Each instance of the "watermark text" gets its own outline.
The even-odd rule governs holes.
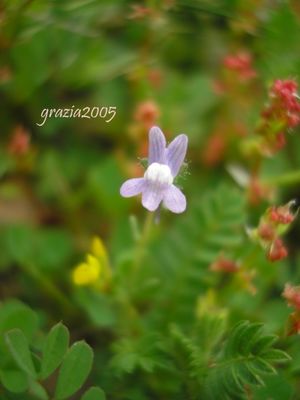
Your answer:
[[[44,108],[41,112],[41,121],[35,125],[42,126],[46,123],[49,118],[73,118],[90,119],[101,118],[107,123],[111,122],[116,115],[117,111],[117,107],[115,106],[91,107],[77,108],[76,109],[74,105],[70,108]]]

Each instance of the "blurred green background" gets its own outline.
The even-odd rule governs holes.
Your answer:
[[[258,290],[256,297],[242,289],[245,283],[221,284],[207,268],[222,251],[237,259],[249,250],[243,246],[244,224],[256,224],[260,215],[270,203],[280,204],[300,195],[299,181],[270,185],[266,190],[249,185],[240,189],[228,171],[232,165],[238,165],[261,183],[271,181],[279,175],[299,170],[300,164],[299,128],[288,134],[286,147],[273,157],[263,159],[260,170],[255,176],[252,159],[243,150],[243,143],[254,136],[262,108],[268,99],[268,88],[274,79],[300,78],[300,5],[298,1],[270,0],[150,0],[143,2],[123,0],[48,0],[4,0],[0,6],[0,293],[3,302],[16,297],[38,312],[40,326],[45,329],[61,319],[67,323],[74,339],[84,338],[96,348],[95,381],[113,391],[114,381],[106,377],[98,378],[98,370],[109,363],[111,343],[115,341],[117,318],[110,296],[85,288],[77,289],[72,281],[72,270],[88,253],[92,236],[101,236],[107,249],[112,269],[119,269],[119,282],[124,282],[135,250],[134,226],[147,215],[138,198],[123,199],[118,192],[124,179],[141,176],[143,169],[139,160],[147,156],[148,129],[153,125],[159,125],[170,140],[181,132],[189,136],[189,146],[186,169],[179,181],[188,200],[188,209],[183,217],[163,213],[144,261],[139,286],[132,295],[144,314],[153,332],[167,324],[164,318],[189,327],[197,296],[221,285],[220,305],[232,309],[232,321],[246,318],[264,320],[272,332],[283,332],[289,311],[280,297],[284,282],[299,279],[299,224],[295,224],[287,238],[290,256],[281,268],[270,266],[258,250],[252,266],[259,269],[260,278],[254,283]],[[48,118],[41,127],[43,109],[84,109],[84,107],[116,107],[116,115],[109,123],[103,118]],[[131,392],[130,378],[112,399],[166,399],[176,395],[166,384],[163,389],[154,381],[147,396],[144,386]],[[224,57],[248,54],[250,74],[247,78],[237,71],[226,68]],[[183,298],[189,296],[189,311],[179,309]],[[191,258],[197,267],[196,276],[188,266]],[[292,390],[289,385],[281,399],[288,399]],[[157,315],[152,309],[166,307]],[[266,399],[259,392],[254,399]]]

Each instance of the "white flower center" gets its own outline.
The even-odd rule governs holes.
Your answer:
[[[173,182],[173,177],[171,173],[171,171],[168,165],[153,162],[147,169],[144,175],[144,178],[152,183],[156,183],[160,185],[171,185]]]

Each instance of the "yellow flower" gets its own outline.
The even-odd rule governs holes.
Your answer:
[[[108,286],[111,279],[111,277],[112,273],[106,248],[103,242],[99,237],[95,236],[92,241],[91,246],[91,251],[94,256],[100,261],[102,268],[102,280],[103,286]]]
[[[73,281],[75,285],[81,286],[90,285],[96,283],[99,279],[100,276],[102,272],[102,267],[98,259],[94,256],[88,253],[87,257],[86,262],[79,264],[74,270],[72,276]]]
[[[98,237],[94,237],[92,241],[91,247],[91,251],[94,256],[104,261],[106,261],[108,258],[106,249],[104,244],[102,240]]]
[[[73,270],[72,275],[72,280],[75,285],[82,286],[92,286],[96,289],[102,291],[106,291],[110,286],[111,281],[112,277],[112,273],[106,248],[102,240],[98,237],[94,237],[91,243],[91,252],[88,254],[85,262],[81,263]]]

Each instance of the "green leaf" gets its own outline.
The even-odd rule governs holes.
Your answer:
[[[99,163],[89,170],[87,180],[88,189],[91,195],[92,200],[95,201],[97,206],[99,205],[103,210],[110,215],[120,215],[128,206],[128,202],[123,202],[116,189],[120,186],[123,180],[119,167],[115,160],[111,158],[112,159],[106,159]],[[105,186],[101,184],[105,179],[107,183]]]
[[[227,357],[235,355],[238,351],[241,339],[247,329],[249,322],[247,321],[241,321],[233,328],[226,346],[225,349],[225,353]]]
[[[208,361],[211,356],[211,352],[215,347],[221,340],[225,332],[227,323],[227,311],[223,310],[218,311],[209,308],[201,315],[198,316],[199,320],[197,324],[197,343],[202,349],[201,351],[202,357]]]
[[[280,374],[267,376],[265,380],[265,386],[254,389],[253,396],[254,400],[264,400],[268,399],[277,400],[289,399],[289,400],[297,398],[296,393],[295,394],[291,384],[288,378]]]
[[[88,389],[81,398],[81,400],[106,400],[106,396],[103,390],[97,387],[92,387]]]
[[[61,363],[69,345],[69,330],[61,323],[57,323],[50,331],[47,337],[43,350],[43,354],[41,368],[40,378],[43,380],[50,376]]]
[[[291,357],[285,352],[281,350],[277,349],[270,349],[261,354],[261,356],[265,359],[269,361],[276,362],[285,362],[291,360]]]
[[[253,370],[260,374],[262,373],[271,374],[276,374],[276,371],[274,367],[268,362],[262,358],[257,358],[252,364]]]
[[[84,383],[91,370],[93,358],[93,352],[91,348],[88,344],[83,341],[81,341],[73,344],[67,353],[60,369],[56,388],[55,393],[55,400],[62,400],[67,398],[76,392]]]
[[[18,94],[23,100],[28,99],[32,92],[44,82],[50,73],[50,67],[47,62],[47,58],[50,50],[49,35],[49,30],[44,29],[38,32],[29,39],[31,40],[23,40],[18,42],[11,50],[11,55],[16,72],[12,84],[12,91]]]
[[[112,306],[112,302],[105,296],[101,293],[87,291],[83,288],[84,289],[78,289],[74,295],[74,298],[81,308],[82,307],[92,322],[95,326],[104,327],[112,327],[115,323],[115,317],[114,310]]]
[[[157,368],[161,366],[161,359],[162,355],[160,351],[160,346],[161,344],[159,336],[156,334],[150,333],[134,339],[132,338],[123,338],[113,344],[113,349],[115,354],[110,363],[111,367],[117,375],[132,373],[135,369],[140,369],[146,372],[151,373]]]
[[[272,364],[281,361],[286,361],[290,358],[286,353],[281,350],[270,348],[277,338],[271,335],[264,335],[261,323],[251,323],[247,321],[241,321],[232,329],[220,357],[214,366],[209,370],[204,385],[205,389],[204,398],[216,400],[236,398],[244,399],[246,385],[257,386],[262,386],[267,375],[275,375],[277,372]]]
[[[268,336],[261,337],[257,340],[255,342],[252,348],[252,350],[255,354],[259,354],[266,349],[269,348],[276,342],[277,338],[275,335],[266,335]]]
[[[244,335],[241,338],[239,345],[239,350],[241,354],[247,354],[251,351],[252,347],[256,340],[255,339],[259,336],[257,335],[261,336],[261,330],[263,326],[263,324],[259,323],[252,323],[254,324],[249,324],[246,330]]]
[[[34,247],[36,240],[35,230],[31,227],[21,224],[15,224],[9,226],[6,231],[6,236],[7,246],[8,250],[12,256],[14,261],[18,263],[26,263],[34,258]]]
[[[30,376],[35,379],[36,377],[36,373],[30,351],[28,342],[25,336],[22,331],[18,329],[15,329],[10,331],[5,334],[5,340],[9,350],[12,356],[19,367]]]
[[[11,300],[3,303],[0,310],[0,334],[4,333],[12,329],[17,328],[21,330],[29,341],[32,339],[33,335],[37,328],[38,322],[36,313],[32,310],[26,305],[19,301],[15,300]],[[0,346],[4,347],[4,336],[0,335]]]
[[[48,394],[43,386],[39,383],[35,381],[31,381],[29,390],[30,392],[34,397],[35,398],[41,400],[48,400],[49,398]]]
[[[0,379],[3,386],[8,390],[13,393],[20,393],[25,392],[28,388],[28,376],[23,371],[16,369],[12,369],[6,368],[0,371]]]
[[[60,266],[68,263],[69,258],[72,252],[72,244],[71,239],[67,232],[62,229],[58,229],[48,228],[46,229],[41,229],[37,231],[38,235],[38,239],[36,240],[35,253],[35,262],[41,270],[46,271],[57,271],[62,267]]]
[[[261,74],[269,80],[282,76],[292,76],[294,72],[298,70],[299,66],[299,59],[297,50],[300,38],[299,24],[288,2],[283,2],[279,3],[280,5],[274,13],[270,13],[270,18],[268,22],[264,27],[265,33],[259,42],[260,51],[264,50],[261,59],[262,65]],[[285,40],[288,36],[289,40]]]

